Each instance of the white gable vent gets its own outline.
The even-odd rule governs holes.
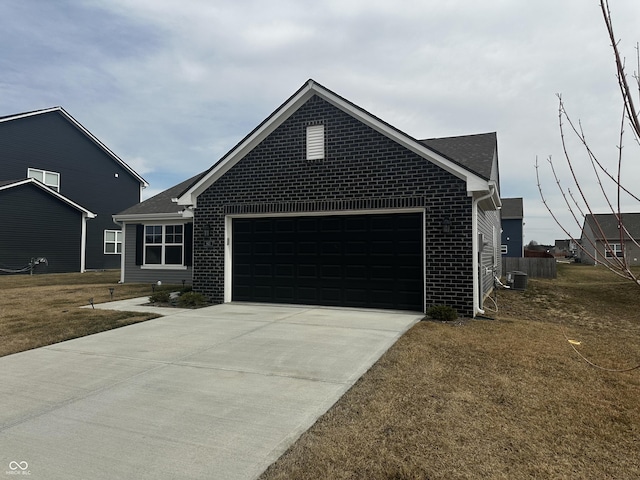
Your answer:
[[[324,125],[320,124],[321,125],[315,125],[307,126],[307,160],[324,159]]]

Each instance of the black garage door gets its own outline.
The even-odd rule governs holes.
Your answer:
[[[232,273],[232,300],[241,301],[378,308],[422,311],[424,302],[423,269],[423,222],[421,213],[292,217],[268,218],[233,218]]]

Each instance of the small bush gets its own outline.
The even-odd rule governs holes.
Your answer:
[[[186,308],[197,307],[202,306],[207,304],[206,298],[201,294],[197,292],[189,291],[179,296],[177,302],[179,307]]]
[[[168,290],[161,290],[154,292],[149,298],[150,303],[169,303],[170,301],[170,291]]]
[[[443,305],[436,305],[429,308],[426,313],[431,319],[442,321],[452,321],[457,319],[458,315],[457,311],[453,308],[449,306]]]

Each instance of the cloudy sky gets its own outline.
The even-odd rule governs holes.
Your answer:
[[[593,151],[613,169],[616,165],[621,105],[609,43],[597,0],[314,0],[3,0],[0,4],[0,73],[0,116],[60,105],[150,182],[144,199],[208,168],[291,95],[310,77],[412,136],[426,138],[497,131],[502,197],[524,197],[526,242],[548,243],[565,236],[543,207],[536,185],[535,160],[540,159],[542,186],[550,204],[574,236],[579,234],[557,192],[546,158],[552,156],[565,187],[570,186],[558,129],[556,93],[561,93],[574,120],[580,119]],[[611,0],[616,34],[633,73],[636,41],[640,41],[640,2],[636,0]],[[583,186],[596,211],[606,211],[582,149],[573,141],[568,146]],[[637,195],[640,176],[639,153],[630,136],[625,141],[623,175]],[[623,199],[626,209],[640,210],[638,205]]]

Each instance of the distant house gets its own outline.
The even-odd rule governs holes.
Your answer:
[[[501,221],[501,226],[502,230],[501,237],[501,253],[503,257],[523,257],[524,253],[523,237],[524,239],[523,228],[524,224],[523,219],[523,198],[502,198]]]
[[[34,258],[47,258],[47,272],[80,272],[89,269],[104,269],[119,268],[121,263],[122,234],[119,226],[110,218],[113,214],[139,202],[141,191],[148,183],[60,106],[47,109],[0,117],[0,206],[0,222],[4,228],[4,234],[0,238],[0,274],[22,270]]]
[[[553,253],[555,257],[564,257],[566,258],[575,256],[577,252],[577,246],[573,239],[566,239],[564,240],[555,240],[555,244],[554,246]]]
[[[310,79],[209,170],[138,206],[119,213],[113,217],[124,225],[125,255],[123,273],[125,281],[154,281],[162,276],[177,281],[192,273],[193,288],[215,303],[241,301],[397,309],[424,311],[429,305],[449,305],[468,317],[482,312],[483,301],[493,288],[494,272],[500,270],[499,239],[499,183],[496,133],[424,140],[415,139]]]
[[[582,263],[593,264],[614,260],[614,257],[625,257],[628,263],[633,266],[640,265],[640,249],[631,239],[640,244],[640,213],[623,213],[622,221],[630,236],[620,230],[617,217],[613,214],[587,214],[583,224],[580,242],[582,247],[579,256]]]

